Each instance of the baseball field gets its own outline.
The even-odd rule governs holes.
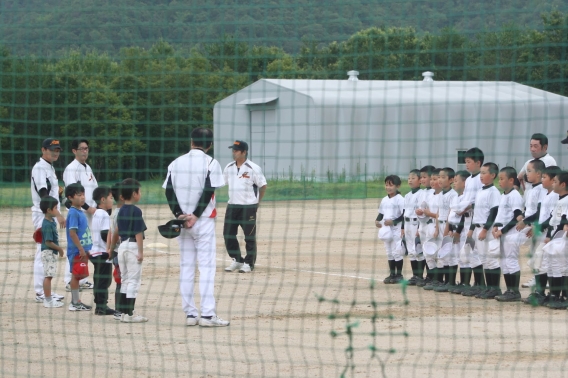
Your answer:
[[[282,201],[263,202],[258,215],[259,254],[255,271],[250,274],[226,273],[222,270],[230,262],[223,245],[222,232],[225,204],[219,204],[217,224],[217,272],[215,286],[218,316],[231,321],[229,328],[186,327],[179,294],[179,252],[176,241],[164,239],[157,233],[157,225],[165,223],[171,216],[167,205],[141,205],[147,225],[142,285],[136,307],[138,312],[149,318],[149,323],[125,324],[87,312],[69,312],[67,308],[47,309],[33,301],[32,267],[35,246],[31,238],[33,230],[29,208],[7,207],[0,209],[5,226],[0,232],[0,376],[52,377],[56,376],[93,377],[225,377],[337,377],[343,375],[357,377],[529,377],[557,377],[566,375],[568,356],[568,312],[530,307],[526,305],[468,298],[452,294],[427,292],[418,288],[382,284],[387,273],[384,246],[377,239],[374,224],[378,199],[352,200]],[[64,260],[60,260],[53,290],[69,298],[63,284]],[[522,250],[522,283],[530,279],[525,246]],[[92,304],[92,291],[81,292],[84,303]],[[405,261],[405,277],[410,278],[409,263]],[[65,233],[60,230],[61,245],[66,245]],[[528,295],[530,289],[522,289],[523,298]]]

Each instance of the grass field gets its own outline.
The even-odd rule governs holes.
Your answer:
[[[265,201],[301,200],[348,199],[381,198],[385,196],[383,179],[377,179],[372,181],[362,182],[340,182],[336,183],[304,181],[276,180],[269,180]],[[32,206],[29,183],[0,183],[0,207],[27,207]],[[161,181],[143,181],[142,185],[143,193],[142,204],[161,204],[166,202],[164,192]],[[223,187],[216,192],[216,197],[219,202],[226,202],[228,198],[227,187]],[[401,190],[403,195],[409,191],[408,184],[404,181]],[[100,183],[108,185],[113,183]]]

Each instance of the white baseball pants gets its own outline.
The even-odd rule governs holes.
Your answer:
[[[384,241],[385,248],[388,260],[401,261],[404,257],[404,248],[401,243],[402,239],[401,238],[401,225],[395,226],[390,226],[393,237],[390,241]],[[382,226],[385,227],[390,227],[388,226]]]
[[[406,246],[408,252],[408,256],[410,261],[420,261],[424,260],[423,254],[418,254],[416,250],[415,240],[418,229],[418,220],[414,221],[406,221],[404,226]]]
[[[141,284],[142,263],[137,260],[138,254],[138,247],[137,242],[125,241],[120,244],[118,251],[118,261],[121,274],[121,285],[120,292],[126,295],[127,298],[136,298]]]
[[[516,228],[512,228],[505,234],[500,237],[501,241],[501,248],[502,252],[501,261],[501,268],[503,274],[513,274],[520,271],[519,256],[520,246],[518,243],[519,233]]]
[[[488,246],[488,241],[487,237],[484,241],[479,241],[478,234],[484,229],[481,227],[475,227],[473,234],[473,238],[475,241],[475,247],[472,251],[470,255],[470,263],[472,267],[476,267],[482,265],[485,267],[485,257],[487,252]],[[487,231],[488,239],[489,237],[494,238],[489,231]],[[485,268],[487,269],[492,269],[490,268]]]
[[[37,294],[41,295],[44,293],[43,289],[44,273],[43,264],[41,258],[41,243],[36,243],[36,250],[34,260],[33,270],[34,280],[34,289]],[[32,211],[32,219],[34,226],[34,231],[41,227],[43,220],[45,216],[42,212]]]
[[[215,229],[215,218],[199,218],[193,227],[189,229],[183,228],[180,235],[177,239],[180,247],[180,291],[182,299],[182,308],[186,315],[198,316],[198,310],[195,304],[194,290],[195,272],[197,266],[200,274],[199,279],[199,288],[201,300],[201,316],[215,316],[216,305],[214,294],[214,283],[216,271],[216,252]]]

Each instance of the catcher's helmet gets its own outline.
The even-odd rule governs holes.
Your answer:
[[[169,239],[178,237],[180,235],[182,227],[185,222],[185,220],[177,219],[173,219],[175,220],[170,220],[170,221],[163,225],[158,226],[159,231],[162,236]]]

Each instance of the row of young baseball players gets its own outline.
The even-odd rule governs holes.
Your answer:
[[[484,161],[484,153],[478,148],[472,148],[465,153],[466,171],[455,172],[452,168],[436,168],[428,166],[410,171],[408,178],[410,190],[403,198],[399,191],[401,180],[397,175],[391,175],[385,178],[386,197],[381,200],[375,224],[379,228],[378,237],[384,242],[390,273],[384,280],[385,285],[403,282],[402,268],[404,255],[408,254],[413,274],[407,284],[438,292],[448,292],[465,296],[509,302],[521,300],[519,254],[521,245],[530,244],[531,259],[527,262],[533,271],[536,284],[532,292],[523,302],[534,305],[543,305],[555,309],[566,309],[568,305],[568,258],[565,253],[568,205],[568,172],[561,171],[557,166],[546,167],[541,159],[530,160],[526,170],[526,180],[533,185],[523,196],[518,192],[517,171],[511,167],[498,168],[496,164]],[[501,274],[504,278],[506,291],[501,290]],[[494,186],[496,178],[503,193]],[[459,265],[460,281],[456,282]],[[551,292],[544,293],[548,284]]]

